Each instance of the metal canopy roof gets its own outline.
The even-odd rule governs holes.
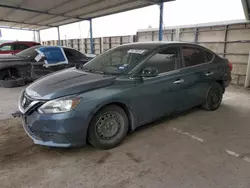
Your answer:
[[[157,4],[162,2],[173,1],[171,0],[107,0],[0,0],[0,26],[8,28],[22,29],[35,30],[39,30],[46,29],[52,27],[57,27],[63,25],[80,21],[87,20],[94,18],[126,11],[144,7],[154,4]]]
[[[250,20],[250,0],[242,0],[243,9],[244,9],[245,16],[247,20]]]

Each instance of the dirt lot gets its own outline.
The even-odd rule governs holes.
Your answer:
[[[200,109],[195,109],[175,117],[171,117],[159,122],[141,128],[128,136],[121,146],[109,151],[98,150],[91,147],[68,149],[48,148],[34,145],[28,136],[24,133],[19,119],[10,119],[0,120],[0,187],[20,188],[25,187],[45,187],[60,188],[64,187],[105,188],[199,188],[250,188],[250,92],[242,89],[231,87],[225,95],[221,108],[214,112],[207,112]],[[5,118],[9,116],[3,107],[9,107],[8,111],[16,108],[16,102],[20,88],[11,91],[0,88],[1,101],[0,105],[2,114],[0,118]]]

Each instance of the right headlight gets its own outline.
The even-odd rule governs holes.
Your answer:
[[[82,98],[61,98],[63,99],[58,99],[49,101],[42,105],[38,110],[39,113],[44,114],[49,114],[62,113],[70,111],[76,107],[79,103],[81,99]]]

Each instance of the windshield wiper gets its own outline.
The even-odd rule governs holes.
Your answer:
[[[106,73],[100,70],[92,70],[92,72],[101,74],[105,74]]]
[[[83,71],[88,72],[95,73],[104,74],[106,73],[100,70],[91,69],[83,68],[82,68]]]

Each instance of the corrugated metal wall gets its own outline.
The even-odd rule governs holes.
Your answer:
[[[232,79],[233,77],[232,83],[239,85],[244,85],[246,77],[246,73],[249,55],[250,49],[250,23],[239,23],[235,24],[219,25],[210,26],[183,28],[165,30],[163,38],[167,41],[171,41],[176,40],[186,42],[190,42],[198,44],[207,47],[221,56],[227,58],[233,64]],[[142,31],[137,33],[138,41],[154,41],[158,40],[158,31],[148,30],[150,31]]]
[[[233,68],[232,75],[233,79],[232,83],[240,85],[244,85],[245,80],[246,76],[246,72],[249,55],[250,47],[250,23],[234,23],[234,24],[202,26],[198,27],[173,28],[167,29],[164,31],[163,40],[168,41],[182,41],[196,43],[206,47],[210,49],[218,54],[223,57],[228,58],[231,63],[233,63]],[[148,30],[139,31],[137,34],[138,35],[109,37],[99,38],[95,38],[94,41],[95,54],[99,54],[107,50],[119,45],[139,41],[139,42],[150,41],[158,41],[158,31],[150,29]],[[62,45],[74,48],[84,53],[90,53],[90,39],[72,39],[64,41],[61,42]],[[49,45],[57,45],[57,41],[47,41],[42,44]]]
[[[129,43],[136,42],[135,37],[136,36],[131,35],[128,36],[122,36],[108,37],[98,38],[94,38],[94,53],[98,55],[99,54],[112,48],[120,45],[123,44]],[[88,38],[84,39],[77,39],[61,40],[61,45],[64,46],[73,48],[78,50],[82,52],[83,53],[91,53],[90,40],[91,39]],[[57,40],[53,40],[51,41],[46,41],[42,42],[44,46],[45,45],[58,45]]]

